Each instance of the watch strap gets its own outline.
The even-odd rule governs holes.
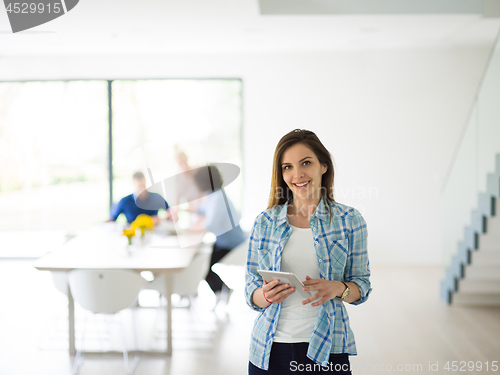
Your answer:
[[[349,294],[350,290],[348,286],[345,282],[341,281],[345,286],[346,288],[342,294],[340,298],[342,300],[344,300]]]

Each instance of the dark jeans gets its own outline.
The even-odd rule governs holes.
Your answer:
[[[231,251],[231,249],[220,248],[214,243],[210,264],[209,270],[205,279],[209,285],[213,292],[221,291],[224,286],[228,288],[218,275],[211,270],[211,267],[216,263],[220,261],[225,255]]]
[[[337,354],[331,354],[329,360],[329,365],[323,367],[313,361],[306,356],[309,343],[306,342],[302,343],[273,343],[270,355],[269,369],[267,371],[259,368],[249,362],[248,375],[290,375],[294,374],[315,375],[326,375],[330,374],[341,375],[352,375],[349,359],[347,353]]]

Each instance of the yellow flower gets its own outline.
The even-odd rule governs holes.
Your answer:
[[[123,230],[123,235],[127,237],[129,245],[133,244],[132,243],[132,237],[136,236],[135,235],[135,228],[128,228]]]
[[[129,237],[131,237],[135,236],[135,230],[132,228],[127,228],[129,229],[124,229],[123,231],[123,235]]]
[[[139,228],[141,232],[141,236],[144,236],[146,230],[152,230],[154,227],[154,222],[151,216],[145,214],[141,214],[137,216],[137,218],[132,222],[131,226],[134,230],[137,228]]]

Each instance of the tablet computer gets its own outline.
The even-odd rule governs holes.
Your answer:
[[[295,274],[287,272],[274,271],[264,270],[258,270],[259,274],[261,274],[264,279],[269,283],[276,279],[279,279],[279,284],[283,284],[287,283],[295,287],[295,291],[300,293],[301,296],[305,299],[310,298],[313,294],[308,291],[303,291],[303,287],[304,285],[298,278]]]

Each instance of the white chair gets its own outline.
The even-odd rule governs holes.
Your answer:
[[[211,248],[202,248],[194,255],[192,262],[183,270],[172,275],[172,279],[173,283],[172,288],[172,293],[180,296],[188,298],[190,311],[193,313],[196,320],[200,320],[196,311],[192,307],[194,306],[192,297],[193,298],[197,293],[200,282],[205,279],[209,268],[212,250]],[[153,281],[149,282],[149,285],[145,288],[155,290],[160,293],[160,298],[165,295],[165,275],[157,275]],[[165,332],[161,330],[154,335],[153,339],[162,339]],[[162,306],[161,302],[160,304],[154,325],[156,327],[159,319]],[[209,330],[209,340],[213,336],[214,332]],[[203,340],[199,337],[195,338],[198,343]]]
[[[70,289],[74,299],[81,307],[94,313],[105,314],[115,314],[122,310],[132,306],[136,302],[138,295],[141,290],[145,286],[146,282],[140,275],[132,271],[118,270],[73,270],[68,273],[68,278]],[[136,355],[131,365],[129,364],[128,353],[126,346],[126,338],[123,333],[123,351],[125,367],[127,374],[132,374],[140,358]],[[81,344],[76,356],[73,368],[73,374],[77,373],[81,364],[79,360],[81,355],[83,360],[82,350],[83,348],[83,334]],[[133,324],[132,331],[135,344],[135,328]]]
[[[68,297],[68,273],[65,271],[50,271],[53,283],[56,289],[65,296]],[[66,326],[68,318],[67,315],[67,308],[65,313],[62,317],[58,315],[54,317],[54,328],[51,330],[54,331],[52,336],[47,338],[48,340],[57,342],[58,341],[65,340],[67,343],[67,326],[62,330],[61,331],[58,322],[62,319],[66,321]],[[101,330],[101,334],[104,334],[104,337],[110,337],[111,333],[105,325],[104,330]],[[60,337],[60,332],[66,333],[65,337]],[[100,337],[102,341],[103,337]]]
[[[67,345],[68,338],[67,336],[68,332],[67,327],[68,323],[67,308],[63,310],[57,304],[54,305],[53,320],[51,326],[47,331],[47,335],[44,335],[42,339],[39,343],[39,350],[46,350],[56,347],[58,348]],[[67,297],[68,288],[67,273],[58,271],[51,271],[50,273],[54,285],[57,290]]]
[[[63,293],[66,297],[68,294],[68,289],[67,291],[68,283],[68,277],[67,272],[63,272],[53,271],[51,274],[54,285],[59,292]]]
[[[244,271],[246,263],[249,243],[249,239],[248,238],[232,250],[218,262],[212,266],[212,270],[216,273],[229,288],[234,289],[241,288],[244,284]]]
[[[185,269],[180,272],[173,274],[173,278],[172,293],[180,295],[182,297],[188,297],[191,305],[192,300],[191,299],[197,292],[200,282],[205,279],[208,271],[211,257],[211,249],[202,248],[195,254],[191,263]],[[157,275],[154,280],[150,282],[146,288],[156,290],[162,295],[165,295],[165,277],[162,275]]]

